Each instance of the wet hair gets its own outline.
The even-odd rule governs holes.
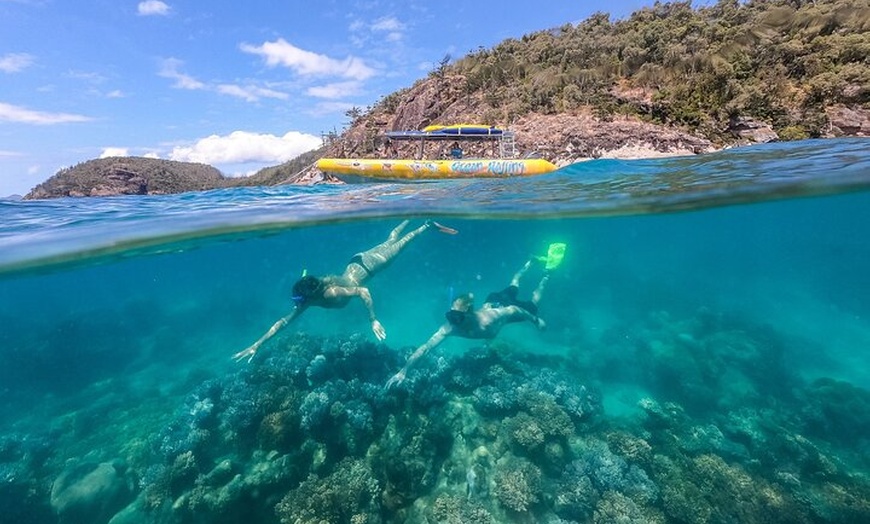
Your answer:
[[[304,304],[312,298],[322,294],[323,288],[323,282],[319,278],[309,275],[307,275],[298,280],[294,285],[292,289],[292,300],[298,305]]]
[[[473,293],[466,293],[456,297],[453,301],[451,308],[451,310],[454,310],[462,312],[466,312],[472,309],[474,297]]]
[[[473,294],[467,293],[457,297],[453,302],[451,309],[444,314],[448,322],[453,325],[458,325],[463,323],[471,312],[473,301]]]

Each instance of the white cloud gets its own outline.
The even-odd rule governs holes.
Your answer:
[[[308,95],[320,98],[333,99],[337,99],[352,95],[358,94],[360,90],[360,83],[356,81],[347,81],[328,84],[321,86],[314,86],[307,89],[306,92]]]
[[[27,167],[27,174],[30,175],[34,175],[38,174],[41,170],[41,166],[39,165],[32,165]]]
[[[0,158],[9,157],[13,157],[22,156],[22,153],[14,151],[4,150],[0,150]]]
[[[118,89],[106,93],[106,97],[109,98],[124,98],[126,95],[120,90],[116,90]]]
[[[372,24],[371,28],[373,31],[377,31],[392,32],[404,30],[405,26],[394,17],[385,17],[377,20]]]
[[[153,15],[162,16],[168,15],[171,9],[166,3],[158,0],[147,0],[139,3],[137,9],[138,16],[151,16]]]
[[[269,134],[260,134],[242,131],[235,131],[225,136],[214,135],[201,139],[190,147],[175,147],[169,156],[173,160],[206,163],[211,165],[237,163],[262,162],[284,162],[321,145],[321,138],[313,135],[291,131],[280,137]]]
[[[402,39],[404,35],[405,25],[395,18],[391,17],[378,19],[371,27],[372,32],[385,33],[384,40],[391,42],[396,42]]]
[[[107,147],[103,149],[103,150],[99,158],[122,157],[129,156],[129,152],[127,148],[115,147]]]
[[[254,86],[242,86],[231,84],[221,84],[216,87],[218,93],[239,97],[249,102],[253,102],[257,101],[261,98],[274,98],[282,100],[286,100],[290,97],[285,93],[266,88]]]
[[[145,158],[159,159],[160,155],[156,152],[151,151],[153,152],[147,152],[142,155]]]
[[[7,73],[17,73],[33,64],[34,60],[33,56],[26,53],[9,53],[0,57],[0,71]]]
[[[254,85],[220,84],[208,84],[180,71],[183,64],[181,60],[174,58],[169,58],[162,61],[158,75],[175,81],[172,87],[180,89],[193,90],[204,90],[213,91],[225,95],[237,97],[249,102],[255,102],[262,98],[272,98],[286,101],[290,96],[286,93],[265,87],[261,87]]]
[[[392,42],[397,42],[403,39],[407,26],[395,17],[382,17],[371,23],[367,23],[360,20],[356,20],[350,23],[349,28],[351,34],[351,40],[356,46],[361,47],[369,45],[372,40]]]
[[[46,125],[75,122],[84,122],[92,120],[90,117],[75,114],[63,113],[55,113],[36,111],[13,105],[0,102],[0,121],[41,125]]]
[[[364,80],[374,75],[375,71],[365,64],[363,60],[357,57],[350,56],[342,60],[334,59],[330,57],[301,49],[287,42],[282,37],[273,42],[266,42],[259,46],[241,44],[240,49],[245,52],[262,56],[270,67],[281,65],[287,67],[304,76],[320,75],[325,76],[337,76],[359,80]]]
[[[179,69],[183,64],[181,60],[174,58],[169,58],[162,61],[160,72],[158,72],[159,76],[175,80],[173,87],[181,89],[194,90],[206,89],[206,85],[198,80],[190,76],[180,72]]]

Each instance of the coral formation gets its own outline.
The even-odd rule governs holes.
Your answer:
[[[401,362],[399,353],[360,337],[320,338],[299,334],[278,337],[282,350],[218,378],[206,378],[191,388],[161,430],[131,448],[129,469],[113,469],[118,496],[112,506],[93,510],[94,520],[122,524],[146,521],[166,523],[237,522],[388,524],[539,522],[550,524],[604,523],[855,522],[870,520],[870,486],[863,474],[868,466],[866,433],[868,393],[854,386],[825,378],[802,386],[797,376],[783,379],[788,388],[761,384],[763,374],[783,373],[775,337],[765,331],[739,330],[720,317],[703,310],[694,318],[678,321],[663,312],[643,319],[630,337],[603,338],[617,356],[583,361],[600,376],[615,377],[622,368],[647,385],[632,416],[607,418],[598,391],[608,384],[580,384],[574,361],[518,353],[502,342],[455,356],[440,355],[421,363],[397,389],[385,390],[384,383]],[[12,433],[0,439],[0,502],[14,500],[27,512],[8,513],[18,521],[51,522],[55,508],[73,508],[67,489],[91,471],[109,472],[105,459],[92,461],[86,474],[58,478],[51,497],[53,439]],[[722,380],[709,381],[717,372],[740,378],[731,390]],[[63,509],[71,523],[76,510]],[[688,384],[670,384],[676,375]]]
[[[495,488],[495,494],[500,502],[507,508],[516,512],[526,512],[540,499],[542,488],[542,474],[540,469],[532,463],[525,459],[508,457],[503,465],[499,466],[494,478]]]
[[[297,488],[290,491],[276,506],[276,512],[282,524],[319,524],[324,522],[358,524],[377,524],[382,522],[378,499],[380,492],[378,482],[365,462],[358,459],[345,459],[339,463],[331,474],[322,478],[313,475],[301,483]]]

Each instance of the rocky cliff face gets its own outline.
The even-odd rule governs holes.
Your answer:
[[[694,154],[717,149],[709,139],[676,129],[644,122],[636,118],[620,117],[603,120],[583,111],[551,115],[531,113],[509,121],[499,120],[503,113],[500,108],[491,106],[484,97],[478,93],[466,94],[464,90],[465,79],[458,75],[441,78],[431,77],[417,83],[393,104],[382,104],[355,121],[348,130],[329,145],[325,156],[348,157],[376,157],[383,154],[383,136],[386,131],[421,129],[431,124],[480,123],[508,128],[515,133],[517,156],[536,154],[559,165],[564,165],[580,160],[603,157],[627,157]],[[415,157],[418,152],[416,144],[395,144],[400,157]],[[467,154],[475,156],[484,156],[493,154],[488,145],[469,144]],[[318,179],[316,175],[308,174],[309,179]]]

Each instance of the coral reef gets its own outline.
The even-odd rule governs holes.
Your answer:
[[[126,467],[105,457],[80,461],[65,473],[53,437],[12,433],[0,438],[0,503],[10,502],[8,516],[16,522],[51,523],[62,512],[64,520],[130,524],[143,521],[167,524],[251,522],[381,524],[536,522],[551,524],[603,523],[858,522],[870,520],[867,441],[868,392],[828,378],[805,384],[786,373],[775,335],[735,324],[708,311],[702,311],[682,321],[662,312],[645,317],[618,337],[601,339],[613,352],[608,358],[582,360],[587,369],[566,358],[523,354],[502,343],[473,349],[459,356],[437,355],[420,363],[401,385],[388,391],[383,384],[402,363],[400,353],[359,336],[320,338],[298,333],[279,336],[280,350],[218,378],[205,378],[189,388],[167,421],[147,440],[131,444]],[[608,418],[598,391],[609,383],[581,384],[576,376],[616,377],[623,372],[646,386],[632,415]],[[100,478],[112,505],[91,507],[74,501],[79,481]],[[783,384],[762,384],[768,374]]]

